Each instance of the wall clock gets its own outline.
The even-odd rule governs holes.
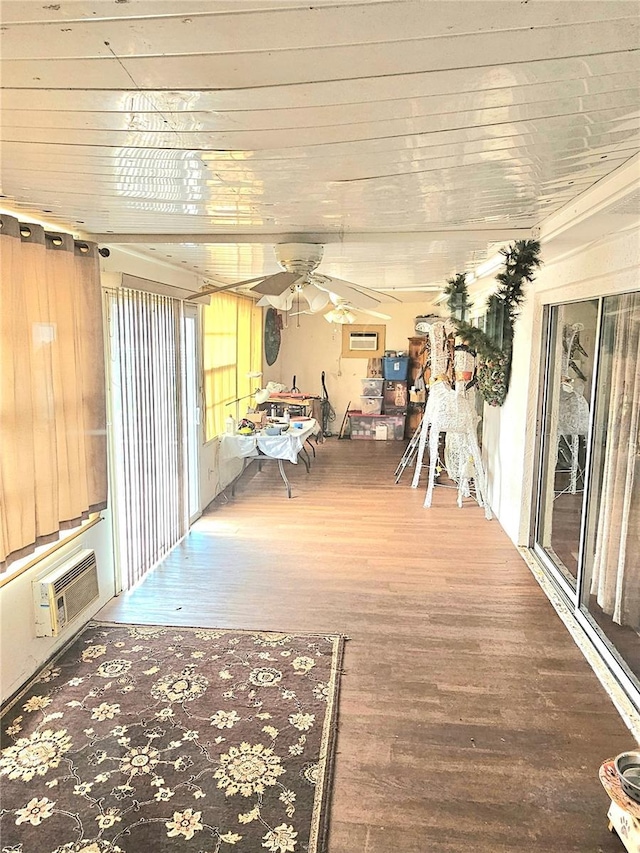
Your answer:
[[[278,356],[281,340],[281,334],[278,315],[276,310],[271,306],[266,313],[264,331],[264,350],[266,363],[270,366],[274,364]]]

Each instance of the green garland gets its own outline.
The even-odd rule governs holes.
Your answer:
[[[540,245],[537,240],[518,240],[500,252],[505,259],[505,270],[495,277],[499,287],[486,301],[486,332],[464,320],[454,319],[458,336],[479,355],[478,386],[483,399],[490,405],[503,406],[509,388],[515,323],[525,296],[523,287],[525,282],[533,282],[535,270],[542,264],[539,257]],[[465,277],[462,273],[449,281],[444,293],[449,296],[448,303],[454,314],[456,304],[470,305]]]
[[[465,321],[468,313],[473,304],[469,298],[468,290],[466,282],[466,274],[461,273],[448,280],[444,293],[447,297],[447,303],[450,310],[451,316],[460,321]]]

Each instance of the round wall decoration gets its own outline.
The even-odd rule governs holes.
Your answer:
[[[274,364],[278,356],[281,340],[281,334],[279,320],[277,312],[273,307],[269,307],[266,312],[264,330],[264,346],[265,360],[269,366]]]

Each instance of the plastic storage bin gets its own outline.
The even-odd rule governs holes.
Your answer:
[[[383,376],[385,380],[406,380],[407,378],[409,363],[409,357],[383,357]]]
[[[382,409],[383,396],[376,397],[372,396],[361,396],[361,411],[366,414],[381,414]]]
[[[383,396],[383,387],[384,379],[380,378],[367,378],[361,379],[362,385],[362,396]]]
[[[362,412],[354,411],[348,414],[350,425],[350,438],[356,440],[376,440],[377,427],[382,426],[386,426],[387,435],[386,436],[387,440],[401,440],[404,438],[405,424],[405,416],[401,415],[381,415],[366,414]]]

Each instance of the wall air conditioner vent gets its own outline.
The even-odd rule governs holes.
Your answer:
[[[378,348],[378,337],[377,333],[369,333],[349,332],[349,349],[352,351],[376,351]]]
[[[93,550],[83,549],[33,583],[35,611],[36,636],[57,636],[63,628],[85,609],[90,604],[99,597],[99,590],[96,557]]]

